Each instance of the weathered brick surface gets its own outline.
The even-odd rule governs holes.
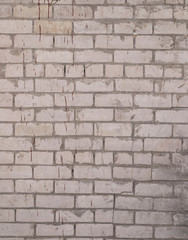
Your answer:
[[[188,199],[187,185],[188,181],[188,33],[188,0],[0,0],[0,240],[156,240],[188,239],[187,223]]]

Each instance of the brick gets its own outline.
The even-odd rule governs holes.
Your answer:
[[[113,225],[111,224],[77,224],[76,227],[76,232],[77,236],[85,236],[85,234],[88,236],[112,236],[113,234]]]
[[[48,8],[47,4],[45,5],[41,5],[40,8],[38,6],[34,6],[30,7],[22,5],[18,5],[14,7],[14,17],[17,18],[44,18],[51,17],[52,15],[52,8]]]
[[[134,99],[134,104],[139,107],[149,107],[158,108],[171,107],[171,96],[169,95],[136,95]]]
[[[125,66],[125,73],[126,77],[135,78],[143,77],[143,66],[137,65],[130,66],[132,65],[128,66]]]
[[[176,48],[179,49],[188,49],[188,38],[183,36],[179,37],[176,37],[175,44]]]
[[[35,79],[35,86],[36,92],[61,92],[62,94],[62,90],[64,92],[73,92],[74,88],[74,87],[73,83],[66,80],[52,79]]]
[[[128,95],[122,94],[96,94],[95,97],[95,106],[102,107],[131,107],[132,105],[132,96],[127,94]]]
[[[123,66],[121,65],[106,65],[105,70],[105,76],[108,77],[122,77],[123,75]]]
[[[46,109],[48,110],[44,109],[46,110],[39,110],[36,114],[36,120],[40,122],[40,121],[49,122],[57,122],[72,121],[73,119],[73,112],[72,110],[66,111],[59,109]]]
[[[30,124],[23,123],[19,123],[15,125],[15,135],[18,136],[48,136],[52,135],[53,131],[53,125],[51,124],[40,124],[28,123]]]
[[[38,34],[71,34],[72,30],[72,25],[71,21],[62,21],[44,20],[35,20],[34,23],[34,32]]]
[[[67,179],[71,178],[71,169],[69,167],[61,166],[38,166],[34,168],[34,178],[37,179]],[[47,173],[49,174],[46,174]]]
[[[43,180],[38,181],[32,180],[17,180],[16,183],[15,188],[16,192],[27,193],[49,193],[53,191],[53,182],[51,181],[41,181]]]
[[[152,59],[152,56],[151,51],[118,51],[118,50],[114,52],[114,61],[118,63],[146,63],[150,63]]]
[[[153,209],[159,211],[182,211],[184,208],[183,204],[181,203],[183,202],[179,200],[181,199],[169,198],[159,198],[154,200],[154,204]]]
[[[7,64],[5,68],[5,76],[6,78],[10,78],[15,77],[13,78],[18,77],[23,77],[23,66],[20,64]]]
[[[163,76],[163,66],[157,65],[145,65],[145,77],[154,78],[162,78]]]
[[[87,6],[55,6],[54,9],[54,18],[63,19],[91,19],[93,15],[92,8],[91,8]]]
[[[141,151],[143,147],[143,144],[141,140],[139,139],[135,140],[127,139],[123,138],[125,139],[116,138],[118,139],[110,138],[106,138],[105,141],[105,148],[106,150],[121,151]]]
[[[5,5],[1,5],[0,14],[0,18],[6,18],[11,16],[12,14],[12,10],[11,6]]]
[[[24,194],[11,194],[13,195],[7,194],[1,194],[0,199],[0,206],[3,208],[29,208],[34,207],[34,200],[32,195]]]
[[[173,46],[173,39],[171,37],[163,36],[137,36],[136,39],[136,48],[141,49],[171,49]]]
[[[155,55],[156,64],[157,63],[176,63],[187,64],[188,62],[187,60],[185,51],[166,51],[160,52],[162,51],[157,51]]]
[[[14,211],[12,210],[0,210],[0,222],[13,222],[14,220]]]
[[[14,160],[14,158],[13,153],[9,152],[2,152],[1,150],[0,155],[0,164],[6,164],[4,163],[8,164],[12,164]]]
[[[152,92],[153,90],[153,81],[151,80],[145,80],[129,79],[119,79],[117,80],[116,81],[116,90],[119,91],[124,92],[122,91],[129,92]]]
[[[83,49],[87,48],[88,49],[93,47],[93,40],[92,36],[84,35],[83,36],[81,35],[68,36],[64,35],[65,36],[56,36],[55,39],[55,46],[56,48],[75,49]]]
[[[37,62],[42,63],[69,63],[73,62],[73,54],[71,52],[67,51],[52,51],[42,50],[38,50],[35,52],[35,56],[37,60]]]
[[[74,78],[83,77],[84,75],[84,66],[82,65],[70,65],[66,66],[66,77]]]
[[[116,153],[114,157],[115,163],[117,165],[125,164],[126,165],[132,164],[132,156],[130,154],[126,153]]]
[[[15,162],[16,164],[25,165],[52,165],[53,163],[53,153],[47,152],[41,152],[32,151],[28,152],[20,152],[16,154],[15,158]]]
[[[156,120],[157,122],[161,122],[166,123],[166,122],[171,123],[183,123],[187,122],[187,118],[188,114],[187,111],[181,110],[178,111],[174,110],[160,110],[162,111],[157,111],[156,114]]]
[[[172,219],[171,214],[167,213],[159,212],[136,212],[136,223],[139,224],[146,224],[153,225],[157,224],[168,225],[172,224]]]
[[[11,36],[7,35],[0,35],[0,47],[3,48],[11,47],[12,45],[12,41]]]
[[[92,182],[80,181],[56,181],[55,184],[55,192],[58,193],[65,193],[72,194],[70,193],[79,194],[87,194],[92,193],[92,190],[93,186]]]
[[[114,222],[118,224],[133,224],[133,214],[132,212],[124,211],[115,211],[114,214]]]
[[[72,93],[74,94],[55,94],[55,105],[58,106],[65,106],[63,107],[72,106],[70,107],[75,106],[92,106],[93,104],[93,95],[91,94],[76,94]]]
[[[144,140],[144,149],[147,151],[153,151],[162,152],[177,151],[181,149],[181,143],[179,139],[150,139],[148,138]]]
[[[171,19],[172,17],[172,8],[168,6],[137,6],[135,12],[136,18],[141,19],[149,18],[156,19]]]
[[[113,218],[113,211],[111,210],[96,210],[95,213],[95,221],[98,222],[111,223]]]
[[[87,79],[85,80],[81,80],[76,82],[76,90],[82,92],[109,92],[113,90],[113,80],[108,79],[94,80]]]
[[[16,80],[8,79],[9,80],[2,79],[0,82],[0,92],[31,92],[33,89],[33,80],[28,80],[30,79],[24,80],[18,80],[14,79]]]
[[[151,179],[151,169],[147,168],[131,168],[125,167],[127,168],[119,167],[114,167],[113,170],[113,177],[116,179],[126,179],[142,181],[146,181]]]
[[[167,197],[172,195],[172,190],[173,192],[172,186],[169,186],[164,184],[148,183],[150,184],[144,183],[140,183],[135,186],[135,194],[138,196],[146,196],[165,197],[165,196]]]
[[[95,19],[106,19],[104,18],[110,19],[108,18],[115,19],[121,19],[128,18],[128,19],[133,17],[133,9],[130,7],[118,6],[120,7],[112,6],[98,6],[94,14]]]
[[[75,166],[74,169],[74,178],[83,179],[110,179],[111,177],[111,167],[100,167],[84,166]]]
[[[56,77],[54,78],[60,77],[64,77],[64,65],[60,64],[46,64],[45,71],[45,76],[48,77],[53,77],[51,78]],[[49,79],[45,79],[43,80],[47,82],[45,83],[49,82],[49,83],[54,81],[55,82],[57,81],[58,83],[58,79],[53,79],[47,80]],[[58,87],[59,91],[62,91],[62,88]],[[52,84],[55,85],[57,84]],[[41,85],[43,85],[42,83]]]
[[[9,193],[14,192],[14,182],[11,180],[0,180],[0,192],[3,193],[4,192],[5,193]],[[0,222],[1,220],[1,213],[0,215]]]
[[[126,36],[122,37],[118,36],[98,35],[95,40],[95,47],[98,48],[116,49],[129,49],[133,48],[133,38],[129,36]]]
[[[8,223],[1,223],[0,227],[1,235],[2,236],[33,236],[34,234],[34,229],[33,225],[29,224],[24,224],[10,223],[6,224]]]
[[[35,148],[38,150],[60,150],[60,149],[62,142],[60,138],[37,138],[35,144]]]
[[[29,94],[17,94],[15,98],[15,106],[18,107],[48,107],[53,106],[53,97],[50,95],[44,95],[40,96],[34,95],[36,96]]]
[[[129,237],[130,238],[140,238],[138,237],[145,238],[151,238],[152,236],[152,227],[148,226],[117,226],[116,229],[116,237],[121,238],[125,236]]]
[[[37,236],[63,236],[61,235],[66,236],[72,236],[74,233],[74,226],[69,224],[57,226],[53,225],[49,225],[41,224],[36,226],[36,232]]]
[[[99,22],[93,21],[76,21],[74,24],[74,33],[79,34],[96,34],[101,33],[108,34],[112,33],[112,24]]]
[[[87,163],[92,164],[93,162],[93,156],[92,152],[79,152],[75,154],[75,162],[80,164],[84,164]]]
[[[81,196],[77,196],[76,203],[76,207],[81,208],[104,208],[104,209],[108,208],[112,208],[113,206],[113,196],[111,195],[102,195],[88,196],[85,195]]]
[[[152,163],[151,159],[152,157],[150,153],[135,153],[134,156],[134,164],[143,165],[151,165],[151,161]]]
[[[151,210],[152,208],[153,202],[152,198],[142,197],[137,198],[135,197],[130,197],[124,196],[126,197],[118,196],[116,198],[115,205],[117,209],[126,209],[124,208],[131,210]]]
[[[154,33],[157,34],[178,34],[183,35],[187,33],[185,32],[187,32],[185,23],[177,22],[178,23],[167,21],[169,22],[165,21],[157,21],[155,25],[154,26]]]
[[[0,150],[8,150],[12,151],[23,150],[30,150],[32,148],[31,139],[25,138],[19,138],[11,137],[7,138],[5,137],[1,137],[0,140]]]
[[[60,123],[55,125],[55,130],[54,130],[56,135],[64,135],[62,136],[70,135],[74,136],[75,135],[92,135],[93,131],[93,127],[91,123],[76,123],[78,124],[72,123]]]
[[[155,230],[155,237],[160,238],[174,238],[176,239],[180,237],[180,238],[184,239],[188,238],[187,237],[188,232],[186,227],[157,227]]]
[[[74,203],[74,199],[73,196],[61,196],[55,195],[57,196],[51,195],[37,195],[36,200],[36,205],[37,207],[48,208],[73,208]]]
[[[188,10],[188,6],[175,6],[174,11],[174,18],[180,20],[188,20],[187,12]]]
[[[92,222],[93,220],[93,213],[91,211],[87,210],[76,210],[74,211],[57,211],[56,214],[56,222],[61,222],[63,221],[64,223],[75,222],[75,223],[78,222]]]
[[[188,86],[187,81],[181,80],[166,80],[164,81],[160,81],[156,82],[155,86],[155,90],[156,92],[167,93],[187,93]]]
[[[174,66],[170,67],[166,66],[164,69],[164,77],[167,78],[181,78],[182,76],[182,69],[179,67],[172,67]]]
[[[76,120],[81,121],[111,121],[113,117],[113,111],[110,109],[86,109],[88,108],[76,111]]]
[[[0,175],[2,179],[9,179],[26,178],[26,179],[32,177],[32,168],[28,166],[0,166]]]
[[[53,222],[54,218],[54,214],[53,214],[52,210],[46,210],[36,209],[38,210],[32,209],[18,209],[16,212],[16,220],[19,222],[49,222]]]
[[[44,75],[44,69],[43,65],[37,64],[38,65],[34,64],[27,64],[26,67],[26,77],[43,77]]]
[[[52,36],[44,36],[44,35],[40,37],[41,36],[33,35],[16,35],[14,39],[14,47],[19,48],[41,48],[52,48],[53,46],[53,40]]]
[[[112,55],[111,53],[107,53],[102,51],[94,50],[85,50],[83,51],[75,51],[74,56],[74,61],[77,62],[96,62],[94,63],[99,62],[111,62],[112,60]]]
[[[103,194],[101,193],[115,194],[119,194],[123,193],[132,192],[133,190],[133,185],[130,183],[129,183],[110,181],[104,182],[106,181],[95,181],[95,191],[96,193],[100,193]]]
[[[124,121],[137,122],[141,121],[145,122],[149,122],[153,120],[153,114],[151,109],[145,109],[123,110],[119,109],[115,111],[115,117],[116,121]]]
[[[0,107],[12,107],[13,105],[13,96],[12,95],[7,93],[8,94],[4,93],[6,94],[0,94]]]
[[[132,128],[130,124],[112,123],[99,123],[94,125],[94,131],[96,136],[131,136],[132,130]]]
[[[32,33],[32,21],[30,20],[1,20],[0,23],[0,30],[1,34],[5,33],[10,34],[27,33]]]
[[[172,127],[171,125],[167,125],[159,124],[161,125],[147,124],[140,124],[135,126],[135,136],[140,137],[171,137],[172,135]]]
[[[101,64],[87,64],[85,67],[85,76],[88,77],[102,77],[103,75],[103,65]],[[92,81],[88,79],[88,84],[92,83]]]
[[[27,63],[32,61],[32,54],[31,50],[25,50],[23,51],[19,49],[14,49],[10,50],[0,49],[0,54],[1,56],[0,63]]]
[[[129,22],[117,23],[114,24],[115,33],[128,34],[136,34],[134,35],[141,34],[151,34],[152,32],[152,24],[148,22],[144,22],[140,21],[139,22],[135,21],[136,22],[130,21]]]
[[[170,159],[169,154],[165,153],[167,154],[162,153],[164,154],[159,154],[161,153],[157,154],[157,153],[153,155],[153,164],[158,165],[170,165]]]
[[[98,152],[99,153],[95,153],[95,164],[98,165],[108,165],[113,163],[113,154],[110,152],[106,152],[102,153]]]
[[[65,149],[70,150],[98,150],[102,149],[102,140],[99,138],[83,138],[77,139],[74,138],[70,139],[65,139]]]
[[[74,156],[72,152],[70,151],[66,151],[62,152],[57,152],[55,156],[55,159],[57,164],[73,164],[74,158]]]
[[[99,5],[97,4],[101,5],[99,4],[104,4],[104,0],[94,0],[96,1],[90,0],[76,0],[76,4],[84,4],[95,5]]]
[[[188,129],[187,125],[174,125],[173,134],[175,137],[187,137],[188,135]]]

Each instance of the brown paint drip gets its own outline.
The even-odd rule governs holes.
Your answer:
[[[41,9],[40,8],[40,0],[38,0],[38,20],[40,20]]]
[[[61,162],[63,165],[63,156],[61,155],[60,159],[61,157]]]
[[[50,15],[50,7],[51,5],[49,0],[47,0],[48,4],[48,19]]]
[[[39,40],[41,43],[41,25],[39,25]]]
[[[32,163],[33,157],[32,146],[30,149],[31,156],[30,160]]]
[[[65,111],[68,111],[67,103],[67,99],[65,95],[64,97],[65,101]]]

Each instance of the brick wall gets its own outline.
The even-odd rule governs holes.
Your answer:
[[[83,240],[152,239],[188,239],[188,214],[187,187],[188,153],[188,36],[188,0],[182,0],[9,0],[0,0],[0,142],[0,240]]]

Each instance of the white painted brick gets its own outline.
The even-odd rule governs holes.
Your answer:
[[[75,154],[75,162],[81,164],[87,163],[92,164],[93,162],[93,156],[92,152],[79,152]]]
[[[86,77],[102,77],[103,75],[103,65],[101,64],[87,64],[85,67]],[[88,84],[91,83],[91,80],[88,79]]]
[[[118,50],[114,52],[114,61],[118,63],[136,63],[134,64],[141,63],[150,63],[152,59],[152,55],[151,51],[118,51]]]
[[[129,36],[125,36],[121,37],[119,36],[97,35],[95,41],[95,47],[98,48],[116,49],[132,49],[133,47],[133,38]]]
[[[0,164],[12,164],[14,160],[14,158],[13,153],[9,152],[2,152],[1,150],[0,155]]]
[[[93,80],[88,79],[86,80],[81,80],[76,82],[76,90],[82,92],[109,92],[113,90],[113,80],[109,79]],[[87,73],[87,70],[86,71]]]
[[[115,111],[115,117],[116,121],[120,121],[141,122],[139,121],[146,122],[151,122],[153,119],[153,114],[151,109],[139,109],[123,110],[119,109]]]
[[[65,152],[56,152],[56,157],[55,155],[56,163],[59,164],[72,164],[74,160],[74,156],[72,152],[68,151],[63,151]]]
[[[54,130],[56,135],[64,135],[62,136],[70,135],[74,136],[75,135],[92,135],[93,131],[93,125],[90,123],[58,123],[59,124],[55,124],[55,128]]]
[[[116,208],[121,209],[126,209],[124,208],[131,210],[151,210],[152,208],[153,202],[152,198],[141,197],[137,198],[138,197],[130,197],[124,196],[126,197],[118,196],[116,198],[115,204]]]
[[[122,94],[96,94],[95,97],[95,106],[102,107],[131,107],[132,105],[132,96],[127,94],[128,95]]]
[[[94,131],[96,136],[131,136],[132,130],[132,128],[130,124],[116,123],[99,123],[94,125]]]
[[[76,21],[74,24],[74,32],[77,34],[95,34],[100,33],[107,34],[112,33],[112,24],[108,23],[104,23],[95,21]]]
[[[150,124],[142,124],[140,125],[136,125],[135,128],[135,136],[140,137],[171,137],[172,135],[172,127],[171,125],[167,125],[157,124],[158,125]]]
[[[9,193],[14,192],[14,182],[11,180],[0,180],[0,192]],[[1,213],[0,215],[0,220],[1,218]]]
[[[152,223],[152,225],[159,224],[165,225],[172,224],[172,219],[171,214],[167,213],[159,212],[136,212],[136,223],[139,224],[147,224],[151,225]]]
[[[114,222],[118,224],[133,224],[133,216],[134,216],[132,212],[124,211],[115,211],[114,214]]]
[[[34,234],[34,226],[31,224],[26,224],[10,223],[1,223],[0,228],[1,236],[16,236],[14,237],[19,236],[33,236]]]
[[[67,111],[60,109],[52,109],[48,108],[50,109],[39,110],[36,114],[36,119],[37,121],[52,122],[72,121],[74,117],[73,112],[72,110]]]
[[[32,209],[18,209],[16,212],[16,220],[19,222],[49,222],[53,222],[54,216],[53,211],[51,210],[44,210],[36,209],[38,210]]]
[[[112,62],[112,54],[97,50],[86,50],[82,51],[75,51],[74,54],[74,60],[77,64],[77,62],[83,63],[81,62],[90,62],[94,63],[101,62]]]
[[[95,181],[95,191],[96,193],[100,193],[103,194],[101,193],[116,194],[120,194],[124,192],[124,193],[131,192],[133,191],[133,187],[132,183],[116,182],[108,181],[104,182],[106,181]]]
[[[11,194],[13,195],[7,194],[1,194],[0,199],[0,206],[3,208],[29,208],[34,207],[34,199],[32,195],[30,194]]]
[[[93,213],[89,210],[76,210],[74,211],[57,211],[56,214],[56,222],[66,223],[73,222],[93,222]]]
[[[46,208],[73,208],[74,203],[74,199],[73,196],[61,196],[55,195],[57,196],[51,195],[37,195],[36,200],[36,205],[37,207]]]
[[[36,50],[35,53],[35,57],[37,62],[40,63],[72,63],[73,61],[73,53],[68,51],[54,51],[40,50]]]
[[[171,49],[173,46],[173,39],[171,37],[165,36],[139,36],[137,37],[136,38],[136,48],[141,49]]]
[[[37,123],[39,124],[31,123],[17,123],[15,126],[15,135],[18,136],[48,136],[52,135],[53,131],[53,126],[54,125],[45,123],[47,124]]]
[[[95,164],[98,165],[108,165],[113,163],[113,154],[110,152],[99,152],[95,153]]]
[[[104,209],[108,208],[112,208],[113,206],[113,196],[111,195],[102,195],[88,196],[85,195],[81,196],[77,196],[76,203],[76,207],[81,208],[104,208]]]
[[[111,224],[77,224],[76,227],[76,232],[77,236],[86,236],[84,235],[91,236],[112,236],[113,234],[113,225]]]
[[[0,222],[13,222],[14,220],[14,210],[0,210]]]
[[[0,107],[12,107],[13,105],[13,96],[10,94],[6,93],[4,94],[0,94]]]
[[[101,109],[103,108],[97,109],[86,109],[88,108],[76,111],[76,120],[81,121],[111,121],[113,118],[113,111],[110,109]]]
[[[30,20],[1,20],[0,23],[0,32],[3,33],[13,34],[24,33],[31,33],[32,31],[32,21]]]
[[[34,178],[37,179],[67,179],[71,178],[72,172],[71,174],[71,169],[65,166],[38,166],[34,168]]]
[[[23,77],[23,66],[20,64],[7,64],[5,68],[5,77],[8,78]]]
[[[69,224],[56,226],[54,225],[48,225],[42,224],[38,224],[36,228],[36,232],[37,236],[53,236],[51,237],[56,236],[72,236],[74,233],[74,226]]]
[[[153,81],[151,80],[145,80],[129,79],[117,79],[116,82],[116,89],[117,91],[126,92],[151,92],[153,89]]]
[[[96,166],[98,167],[86,166],[75,166],[74,169],[74,178],[83,179],[110,179],[111,177],[111,167],[102,167]]]
[[[122,18],[120,19],[128,18],[128,19],[133,17],[133,9],[130,7],[118,6],[120,7],[112,6],[99,6],[94,13],[94,17],[97,19],[101,19],[101,18],[105,19],[105,18],[109,19],[109,18],[113,19],[113,18],[117,19]]]
[[[31,151],[29,152],[22,152],[16,153],[15,159],[15,163],[17,164],[24,165],[33,165],[31,164],[38,165],[52,165],[53,161],[53,153],[47,152],[41,152]]]
[[[127,165],[132,164],[132,157],[131,155],[127,153],[123,153],[119,152],[120,153],[116,153],[114,158],[115,162],[116,165],[120,165],[123,164]]]
[[[138,237],[145,238],[151,238],[152,236],[152,227],[150,226],[117,226],[116,229],[116,237],[121,238],[125,236],[129,237],[130,238],[140,238]]]
[[[171,107],[171,95],[164,95],[160,94],[162,95],[136,95],[134,98],[134,104],[139,107],[147,107],[158,108]]]
[[[136,18],[141,19],[149,18],[156,19],[168,19],[172,18],[172,8],[168,6],[154,6],[156,7],[150,6],[137,6],[135,12]]]
[[[126,139],[127,138],[120,139],[122,138],[117,139],[113,138],[106,138],[105,141],[105,148],[106,150],[121,151],[141,151],[143,148],[143,144],[141,140],[140,139],[132,140],[128,138]]]
[[[79,194],[87,194],[92,193],[92,190],[93,186],[92,182],[87,181],[56,181],[55,184],[55,192],[58,193],[65,193],[72,194],[70,193]]]
[[[41,5],[40,8],[37,6],[36,5],[31,7],[26,6],[22,5],[18,5],[14,7],[14,17],[17,18],[47,18],[48,16],[48,10],[49,12],[49,17],[53,16],[52,15],[52,8],[48,8],[48,6],[46,5]]]
[[[111,210],[96,210],[95,213],[95,220],[96,222],[100,222],[109,223],[109,222],[111,223],[113,219],[113,211]]]
[[[16,183],[15,188],[16,192],[29,193],[49,193],[53,191],[53,182],[51,181],[45,181],[39,180],[41,181],[29,180],[17,180]]]
[[[152,139],[146,138],[144,141],[144,149],[147,151],[153,151],[162,152],[177,151],[181,149],[181,141],[178,139]]]
[[[151,165],[151,159],[152,157],[150,153],[135,153],[134,156],[134,164],[145,165]]]
[[[181,34],[183,35],[187,33],[186,27],[185,23],[178,22],[162,21],[157,21],[155,25],[154,26],[154,33],[157,34],[179,34],[177,35]]]
[[[143,66],[137,65],[131,65],[129,66],[125,66],[125,73],[126,77],[134,78],[135,76],[135,78],[139,77],[143,77]]]
[[[135,194],[138,196],[155,196],[162,197],[167,196],[165,197],[172,196],[172,190],[173,192],[172,186],[164,185],[166,184],[149,183],[140,183],[135,186]]]

